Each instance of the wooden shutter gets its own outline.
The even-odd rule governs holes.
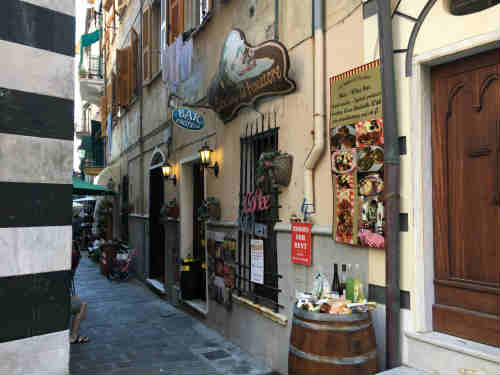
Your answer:
[[[104,0],[103,2],[103,6],[106,11],[109,11],[112,6],[114,2],[114,0]]]
[[[107,108],[107,97],[105,96],[101,96],[100,101],[100,107],[101,127],[101,136],[105,137],[106,135],[106,128]]]
[[[129,72],[130,76],[130,95],[131,99],[134,95],[137,95],[137,84],[138,60],[139,53],[138,46],[138,35],[136,31],[132,28],[131,35],[131,50],[130,57],[131,63]]]
[[[106,86],[106,100],[107,114],[108,114],[113,111],[113,81],[112,76],[109,80],[108,78],[108,83]]]
[[[126,106],[129,102],[128,98],[129,96],[129,58],[129,48],[125,49],[118,49],[116,58],[117,64],[117,104],[121,106]]]
[[[142,34],[143,72],[143,81],[149,81],[152,76],[152,65],[151,52],[152,40],[151,36],[152,22],[152,9],[153,8],[149,7],[145,9],[143,16]]]
[[[183,32],[184,21],[183,18],[183,0],[170,0],[169,18],[170,22],[169,27],[170,30],[169,35],[169,44],[173,43],[179,34]]]

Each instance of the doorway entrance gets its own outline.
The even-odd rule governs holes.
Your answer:
[[[164,287],[165,279],[165,241],[164,226],[160,219],[160,212],[164,202],[164,182],[161,167],[157,167],[150,170],[150,200],[149,223],[150,241],[149,274],[149,278],[160,283],[162,288]]]
[[[435,270],[434,280],[435,300],[433,307],[433,330],[489,345],[499,347],[499,325],[500,259],[499,255],[500,233],[500,178],[499,167],[500,137],[499,97],[500,51],[498,49],[433,68],[431,73],[433,109],[432,118],[433,186]]]
[[[203,266],[205,259],[205,221],[198,221],[198,210],[205,198],[205,173],[198,153],[180,161],[180,217],[180,236],[181,258],[192,258],[196,260],[196,264],[194,267],[198,270],[201,264],[201,272],[197,273],[195,282],[193,284],[195,287],[190,290],[188,299],[184,299],[184,303],[188,305],[205,316],[208,312],[208,305],[206,299],[206,278]]]

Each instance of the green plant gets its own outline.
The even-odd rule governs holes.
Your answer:
[[[281,152],[277,151],[278,152],[265,152],[261,154],[258,161],[257,160],[256,173],[257,185],[261,186],[270,175],[271,168],[274,168],[273,162],[276,157],[281,155]]]
[[[213,197],[207,197],[202,203],[200,207],[198,208],[197,212],[198,220],[203,221],[201,220],[206,220],[210,218],[219,220],[220,216],[220,202],[217,198]]]

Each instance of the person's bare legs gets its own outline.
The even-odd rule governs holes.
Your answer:
[[[72,328],[70,336],[70,342],[72,343],[76,342],[76,341],[78,337],[78,332],[80,325],[82,319],[86,309],[87,303],[83,301],[80,311],[74,316],[72,324]]]

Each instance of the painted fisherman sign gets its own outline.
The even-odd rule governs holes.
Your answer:
[[[218,72],[209,89],[209,104],[219,115],[224,122],[228,122],[233,119],[242,107],[253,105],[257,99],[268,96],[289,94],[297,88],[295,82],[288,77],[289,65],[289,57],[286,49],[279,41],[267,41],[255,47],[248,44],[242,31],[234,28],[227,37],[222,50]]]

